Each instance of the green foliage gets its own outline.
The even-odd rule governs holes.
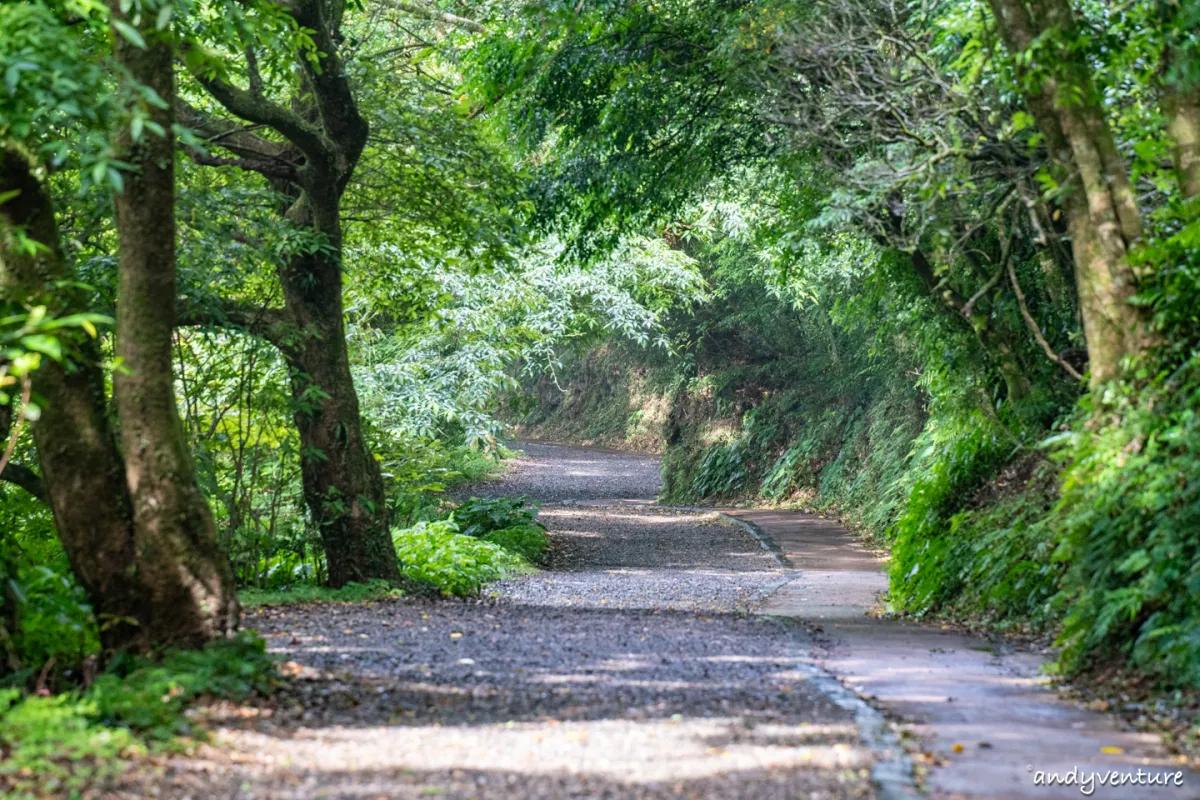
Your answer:
[[[1063,557],[1071,565],[1063,601],[1070,608],[1063,632],[1065,667],[1082,668],[1093,658],[1127,657],[1134,666],[1172,685],[1200,686],[1200,505],[1200,363],[1194,355],[1177,368],[1143,384],[1111,385],[1103,397],[1093,399],[1080,410],[1090,421],[1064,436],[1062,456],[1067,460],[1059,515],[1065,540]]]
[[[115,160],[106,134],[116,110],[115,86],[96,53],[107,40],[108,5],[97,0],[74,0],[64,3],[30,2],[0,4],[0,79],[3,83],[0,93],[0,138],[25,143],[47,162],[58,164],[73,161],[84,187],[94,184],[107,190],[121,187],[120,163]],[[46,130],[54,130],[56,135],[44,136]]]
[[[0,623],[7,631],[10,641],[0,645],[0,684],[20,684],[28,680],[47,663],[57,664],[60,669],[75,669],[85,659],[99,650],[96,622],[84,592],[73,579],[67,559],[56,537],[49,508],[22,490],[0,484]],[[16,453],[23,459],[30,455],[23,445]]]
[[[245,589],[239,592],[239,599],[243,608],[252,608],[264,606],[349,603],[360,603],[397,598],[403,596],[403,591],[388,581],[380,580],[374,580],[362,583],[351,582],[337,589],[333,589],[306,583],[299,584],[282,590]]]
[[[236,700],[271,691],[275,678],[274,660],[266,653],[264,641],[254,633],[244,633],[233,639],[213,641],[202,650],[169,651],[160,659],[140,659],[116,660],[108,672],[98,677],[85,695],[94,705],[94,715],[97,720],[111,726],[125,726],[149,739],[164,741],[173,736],[190,734],[191,726],[183,712],[189,703],[203,696]]]
[[[972,492],[980,488],[1012,452],[1012,445],[1001,438],[995,426],[980,413],[946,421],[938,427],[926,429],[914,444],[915,455],[906,504],[890,532],[893,544],[892,579],[890,597],[899,610],[922,614],[955,597],[961,586],[962,565],[951,563],[955,554],[953,538],[945,534],[951,529],[950,519]]]
[[[676,371],[675,354],[666,348],[644,348],[627,341],[602,341],[587,350],[577,345],[558,351],[554,370],[524,376],[521,388],[505,395],[502,411],[503,418],[523,428],[523,434],[536,439],[584,442],[595,445],[660,453],[664,450],[663,429],[669,404],[666,396]]]
[[[535,522],[539,509],[537,504],[528,496],[503,496],[491,498],[471,498],[456,508],[451,517],[463,535],[479,537],[491,532],[516,526],[537,526]]]
[[[459,533],[456,525],[451,520],[435,522],[420,522],[410,528],[394,530],[393,536],[403,576],[430,585],[446,595],[464,597],[478,594],[484,584],[529,569],[527,563],[519,556],[496,544]]]
[[[1066,567],[1059,544],[1061,538],[1053,523],[1054,498],[1038,487],[1019,486],[1013,495],[981,507],[962,511],[951,517],[949,530],[944,534],[949,543],[940,566],[947,590],[940,591],[942,610],[949,610],[958,616],[991,624],[997,628],[1039,631],[1053,630],[1062,616],[1061,593]]]
[[[511,553],[516,554],[530,564],[538,564],[543,560],[549,545],[549,539],[544,528],[538,524],[518,524],[491,531],[482,536],[482,540],[496,545]]]
[[[174,737],[203,735],[186,712],[200,698],[218,698],[236,701],[269,692],[275,684],[275,668],[262,640],[247,633],[234,639],[216,641],[201,651],[171,651],[156,659],[119,659],[85,691],[48,696],[35,695],[22,698],[19,689],[0,690],[0,788],[16,797],[70,795],[99,784],[121,772],[124,761],[151,746],[167,745]]]
[[[0,789],[15,800],[31,800],[49,795],[77,796],[85,789],[118,776],[125,767],[123,760],[145,753],[145,747],[129,728],[104,726],[95,721],[95,704],[68,694],[21,699],[19,690],[0,690],[0,778]]]

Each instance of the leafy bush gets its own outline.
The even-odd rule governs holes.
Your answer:
[[[1200,357],[1194,355],[1178,369],[1142,385],[1111,386],[1103,400],[1084,403],[1080,409],[1088,421],[1064,437],[1064,457],[1070,460],[1064,474],[1060,523],[1071,568],[1062,602],[1070,609],[1064,625],[1062,663],[1069,671],[1085,666],[1089,657],[1100,654],[1127,656],[1133,665],[1170,684],[1200,687],[1200,497]]]
[[[957,595],[945,598],[945,607],[959,615],[989,623],[1000,629],[1013,628],[1036,631],[1055,626],[1061,617],[1059,593],[1066,568],[1058,543],[1062,540],[1053,527],[1052,497],[1036,490],[1027,490],[983,508],[963,511],[952,516],[946,537],[949,545],[943,568],[949,583],[956,587]]]
[[[255,634],[242,632],[235,639],[214,641],[202,650],[184,650],[168,652],[161,660],[128,659],[116,661],[110,670],[96,679],[86,696],[94,705],[96,718],[104,724],[127,727],[150,739],[161,740],[190,732],[190,726],[183,712],[190,702],[203,695],[235,700],[270,692],[275,678],[274,660],[266,653],[264,641]]]
[[[496,544],[459,533],[457,525],[450,519],[436,522],[421,522],[409,528],[393,531],[393,538],[401,565],[402,574],[411,579],[431,585],[447,595],[463,597],[478,594],[484,583],[501,579],[512,573],[527,570],[528,566],[521,557]]]
[[[538,524],[523,524],[509,527],[487,533],[482,537],[483,541],[498,545],[511,553],[515,553],[530,563],[538,563],[542,561],[549,544],[549,539],[544,528]]]
[[[956,553],[951,533],[950,517],[963,506],[965,500],[1002,465],[1012,451],[1012,443],[1004,441],[995,426],[981,414],[944,420],[941,426],[927,428],[914,444],[914,462],[909,471],[910,488],[906,505],[889,532],[893,547],[890,595],[898,610],[921,614],[934,610],[955,597],[962,587],[963,566],[954,567]]]
[[[452,517],[459,530],[463,535],[479,537],[491,532],[517,526],[538,525],[535,521],[538,513],[538,506],[527,496],[511,496],[492,498],[472,498],[454,510]]]
[[[273,660],[266,654],[263,640],[245,632],[232,640],[217,640],[201,651],[171,651],[156,660],[127,657],[118,660],[85,691],[49,696],[22,697],[17,689],[0,690],[0,788],[6,797],[31,798],[51,794],[72,796],[113,776],[122,770],[120,761],[151,745],[167,743],[174,737],[200,734],[184,711],[197,699],[205,696],[239,701],[257,693],[264,694],[272,689],[276,674]]]
[[[9,635],[8,641],[0,641],[0,684],[20,685],[50,661],[60,670],[70,669],[99,650],[98,635],[92,609],[82,589],[73,579],[67,559],[54,532],[52,519],[47,507],[21,490],[0,486],[0,621]],[[7,674],[12,666],[16,666],[15,674]]]

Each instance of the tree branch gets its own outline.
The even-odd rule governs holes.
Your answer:
[[[12,462],[7,464],[4,470],[0,475],[0,480],[22,488],[32,496],[43,503],[48,502],[45,484],[41,476],[29,468],[19,463]]]
[[[466,29],[478,33],[489,33],[487,27],[476,21],[416,3],[403,2],[402,0],[381,0],[381,4],[386,7],[409,14],[416,17]]]
[[[366,143],[370,126],[360,113],[335,41],[336,21],[327,20],[324,0],[294,0],[292,14],[297,23],[310,31],[314,45],[321,54],[319,66],[306,59],[301,59],[301,65],[311,86],[313,99],[324,130],[338,152],[327,152],[327,157],[337,156],[336,163],[330,158],[321,162],[322,167],[328,166],[335,171],[333,177],[339,185],[339,190],[344,187]]]
[[[1036,340],[1048,357],[1054,362],[1058,364],[1076,381],[1082,381],[1084,377],[1064,359],[1053,351],[1027,307],[1025,297],[1021,288],[1014,268],[1010,259],[1007,264],[1008,273],[1018,301],[1021,314]]]
[[[310,160],[326,162],[331,155],[331,147],[320,133],[292,111],[263,97],[256,97],[252,92],[213,76],[208,76],[200,69],[188,63],[186,45],[183,55],[189,71],[197,82],[218,102],[229,112],[246,121],[266,126],[275,130],[299,148]]]
[[[216,306],[191,303],[184,299],[177,305],[176,327],[208,327],[236,329],[264,339],[286,354],[292,352],[295,348],[297,337],[295,326],[285,309],[267,306],[256,307],[222,299]]]
[[[194,148],[184,148],[185,152],[193,162],[199,165],[216,167],[231,166],[247,171],[258,173],[270,178],[278,178],[298,183],[300,179],[299,171],[296,166],[285,162],[247,158],[229,158],[215,157],[204,153]]]
[[[178,122],[198,133],[208,142],[244,158],[268,158],[292,163],[297,153],[289,146],[260,136],[244,124],[212,115],[196,108],[177,97],[176,110]]]

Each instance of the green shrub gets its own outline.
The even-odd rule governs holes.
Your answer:
[[[1085,667],[1092,656],[1126,655],[1134,666],[1172,685],[1200,686],[1200,414],[1200,357],[1193,355],[1182,367],[1145,385],[1110,386],[1103,401],[1086,401],[1080,409],[1087,421],[1062,438],[1068,463],[1064,473],[1060,525],[1071,567],[1062,601],[1070,610],[1064,624],[1062,660],[1067,671]]]
[[[694,497],[702,499],[715,499],[733,496],[748,490],[752,476],[746,461],[745,446],[737,441],[726,445],[715,445],[705,450],[691,482],[691,492]]]
[[[531,563],[540,563],[544,557],[549,544],[549,539],[544,528],[537,524],[524,524],[509,527],[487,533],[482,537],[483,541],[498,545],[510,553],[514,553]]]
[[[73,796],[121,772],[120,761],[150,745],[168,744],[173,737],[199,734],[184,711],[197,699],[205,696],[239,701],[256,693],[265,694],[275,685],[276,673],[273,660],[266,654],[264,642],[255,635],[244,633],[231,640],[220,640],[199,651],[171,651],[156,659],[121,657],[84,692],[23,697],[17,689],[0,690],[0,790],[6,797],[29,798],[53,795]]]
[[[940,564],[943,579],[951,588],[949,594],[937,594],[938,610],[953,612],[957,616],[991,624],[1000,629],[1017,627],[1024,630],[1039,631],[1056,625],[1061,616],[1061,607],[1057,600],[1066,568],[1059,545],[1061,538],[1053,528],[1054,497],[1040,487],[1017,487],[1013,495],[975,509],[960,511],[951,517],[943,535],[945,542],[944,556]]]
[[[75,796],[84,789],[111,779],[123,770],[122,759],[146,750],[137,736],[127,728],[105,726],[98,722],[95,701],[70,694],[21,698],[19,689],[0,690],[0,795],[22,800],[50,795]]]
[[[909,471],[911,483],[907,503],[889,532],[893,548],[890,587],[890,598],[898,610],[921,614],[938,609],[955,598],[963,586],[964,565],[955,565],[957,553],[951,535],[950,517],[961,508],[967,497],[998,469],[1012,455],[1012,443],[1005,440],[991,421],[978,412],[973,415],[950,418],[938,426],[928,426],[914,444],[914,462]]]
[[[527,570],[528,566],[522,558],[498,545],[459,533],[457,525],[450,519],[436,522],[421,522],[412,527],[393,531],[393,538],[401,565],[401,571],[408,578],[431,585],[447,595],[464,597],[478,594],[484,583],[505,578],[509,574]]]
[[[455,509],[451,517],[462,534],[468,536],[479,537],[491,532],[516,526],[535,525],[539,507],[528,496],[509,496],[492,498],[472,498]]]
[[[95,705],[96,718],[107,724],[125,726],[151,739],[165,740],[175,735],[187,733],[189,727],[183,711],[192,700],[205,695],[230,699],[242,699],[257,693],[264,694],[270,691],[275,675],[273,659],[266,653],[264,641],[255,634],[241,633],[235,639],[214,641],[202,650],[170,651],[160,660],[131,659],[117,662],[90,687],[87,696]]]

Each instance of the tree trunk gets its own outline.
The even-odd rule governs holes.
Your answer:
[[[295,420],[301,439],[302,480],[307,507],[321,534],[326,551],[330,586],[373,578],[398,579],[398,566],[388,527],[388,509],[379,467],[366,445],[359,416],[359,404],[351,378],[343,320],[340,201],[365,146],[369,128],[356,103],[353,88],[339,52],[341,18],[346,4],[343,0],[298,0],[288,5],[288,12],[311,36],[322,56],[319,64],[301,55],[297,63],[301,92],[286,105],[199,70],[193,75],[203,88],[232,115],[248,123],[273,129],[289,143],[284,147],[245,128],[188,108],[190,124],[239,157],[233,161],[244,169],[260,172],[289,203],[280,212],[295,229],[319,234],[326,240],[320,252],[297,254],[279,270],[284,299],[284,325],[267,338],[281,350],[290,368]]]
[[[389,529],[387,504],[381,472],[363,437],[357,396],[351,377],[345,338],[341,288],[341,268],[336,258],[319,254],[299,256],[280,271],[286,306],[294,318],[302,340],[284,351],[290,368],[295,418],[301,441],[302,484],[307,505],[320,532],[327,557],[329,586],[339,587],[348,582],[379,578],[391,580],[399,579],[397,560]]]
[[[1200,196],[1200,84],[1196,81],[1194,64],[1200,52],[1192,32],[1200,16],[1200,9],[1194,6],[1187,7],[1176,0],[1158,0],[1158,14],[1164,41],[1159,79],[1162,108],[1167,124],[1167,132],[1173,144],[1174,158],[1182,198],[1186,203]],[[1186,210],[1189,219],[1200,217],[1200,202],[1193,202]]]
[[[1174,145],[1174,159],[1179,178],[1182,197],[1187,200],[1200,196],[1200,104],[1194,96],[1169,88],[1164,93],[1163,104],[1168,123],[1167,129]]]
[[[116,354],[125,368],[114,377],[114,396],[120,420],[126,479],[132,506],[138,575],[150,605],[149,634],[155,642],[194,647],[237,628],[239,610],[231,570],[217,543],[211,511],[200,489],[176,404],[172,352],[176,291],[173,106],[174,86],[173,48],[166,36],[154,29],[154,15],[146,13],[139,27],[147,46],[135,46],[114,28],[114,56],[130,79],[157,93],[162,105],[143,101],[142,111],[163,130],[160,136],[147,126],[136,140],[124,129],[117,138],[118,157],[134,166],[125,176],[125,188],[114,196],[119,247]],[[113,18],[121,17],[120,3],[113,2]]]
[[[1033,77],[1021,58],[1016,59],[1027,102],[1046,141],[1057,179],[1068,186],[1062,202],[1067,215],[1075,265],[1075,276],[1091,371],[1091,383],[1093,387],[1119,374],[1122,358],[1144,352],[1152,342],[1142,310],[1128,302],[1136,291],[1136,277],[1127,259],[1130,246],[1142,233],[1141,220],[1126,169],[1118,153],[1086,60],[1069,46],[1061,46],[1038,67],[1050,75]],[[1075,34],[1075,26],[1069,0],[1031,0],[1028,8],[1023,0],[990,0],[997,25],[1009,51],[1016,57],[1035,46],[1048,47]],[[1056,39],[1037,41],[1053,29]]]
[[[56,528],[74,574],[89,596],[100,626],[101,643],[106,650],[143,649],[146,609],[136,575],[130,568],[134,561],[133,523],[123,465],[105,411],[104,378],[99,368],[99,350],[90,339],[73,343],[71,368],[48,359],[33,374],[34,391],[46,400],[40,418],[32,427],[47,499],[54,516]],[[78,290],[51,290],[52,285],[71,280],[62,254],[51,199],[26,154],[12,144],[0,151],[0,194],[19,193],[0,207],[0,284],[7,296],[19,302],[52,302],[50,312],[57,315],[86,311]],[[12,248],[13,229],[24,228],[24,235],[43,246],[36,255]]]

